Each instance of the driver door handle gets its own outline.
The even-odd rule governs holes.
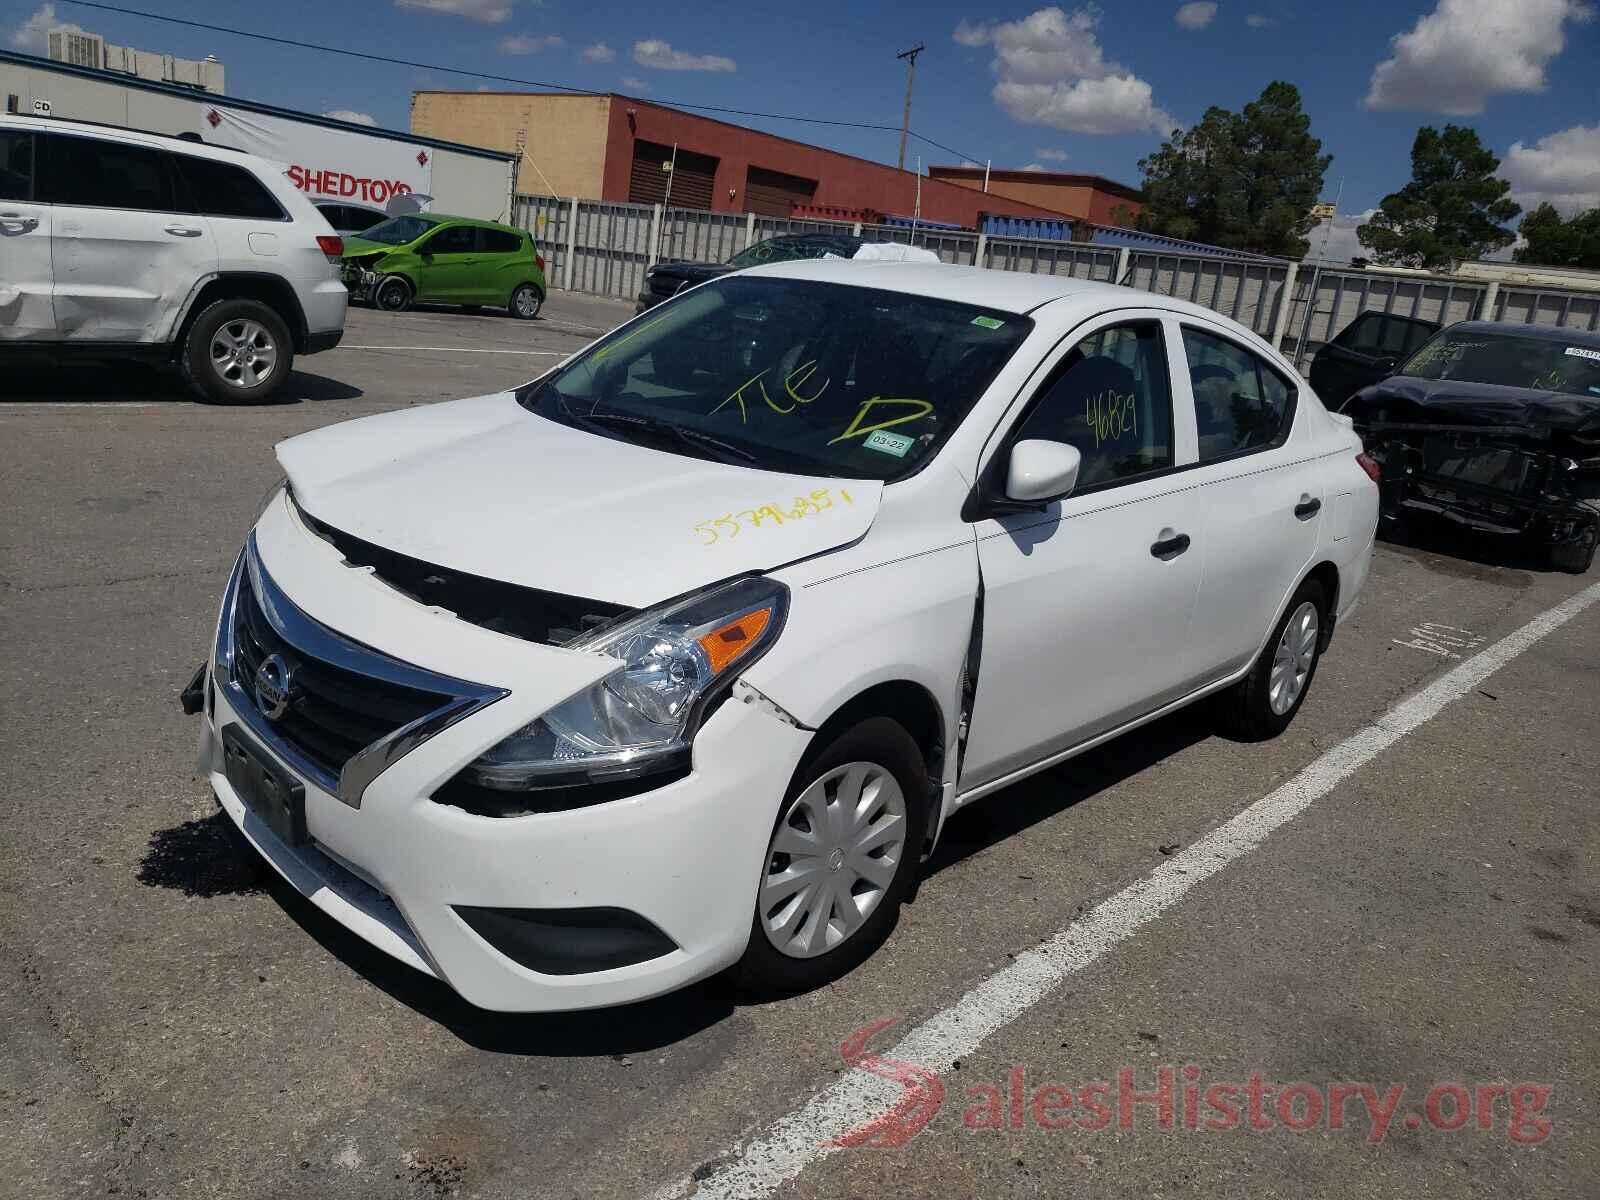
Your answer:
[[[1321,503],[1319,498],[1312,497],[1304,492],[1294,510],[1294,516],[1303,521],[1311,519],[1320,511]]]
[[[174,223],[164,227],[166,232],[172,235],[182,237],[197,237],[202,236],[203,230],[193,227],[181,225]]]
[[[12,213],[0,213],[0,226],[10,231],[17,232],[27,232],[37,227],[39,223],[37,218],[14,212]]]
[[[1150,554],[1163,561],[1169,561],[1184,553],[1192,543],[1188,534],[1176,533],[1170,529],[1162,529],[1159,539],[1150,546]]]

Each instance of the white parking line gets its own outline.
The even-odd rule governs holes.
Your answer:
[[[572,352],[566,351],[551,351],[512,349],[393,345],[352,345],[340,345],[337,349],[358,350],[432,351],[467,353],[509,354],[535,356],[567,356]]]
[[[1296,776],[1142,878],[1106,900],[1038,948],[1025,953],[909,1033],[885,1055],[942,1072],[1048,996],[1067,977],[1084,969],[1167,911],[1196,886],[1262,844],[1267,837],[1360,768],[1559,627],[1600,600],[1600,585],[1595,583],[1449,671],[1316,759]],[[743,1145],[729,1148],[730,1162],[701,1180],[670,1183],[655,1196],[758,1200],[797,1176],[808,1166],[838,1151],[830,1142],[886,1112],[905,1093],[892,1081],[855,1069]]]

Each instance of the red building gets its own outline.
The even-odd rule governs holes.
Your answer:
[[[929,168],[929,177],[980,191],[987,184],[989,198],[1000,196],[1016,201],[1043,207],[1055,213],[1096,224],[1131,227],[1142,208],[1142,195],[1138,189],[1096,175],[1032,170],[997,170],[986,172],[985,168],[934,166]]]
[[[914,215],[919,184],[916,173],[618,94],[586,95],[535,93],[418,92],[413,94],[412,132],[489,148],[515,149],[523,137],[524,159],[518,184],[520,192],[639,203],[670,203],[675,206],[787,216],[796,209],[843,219]],[[921,181],[921,219],[976,228],[982,213],[1057,218],[1060,212],[1011,197],[925,177]]]

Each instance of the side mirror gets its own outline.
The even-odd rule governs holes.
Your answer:
[[[1031,439],[1016,443],[1010,451],[1005,488],[1006,499],[1020,503],[1040,505],[1066,497],[1075,487],[1081,464],[1081,452],[1070,444],[1049,440]]]
[[[1381,374],[1385,378],[1393,374],[1397,368],[1398,362],[1394,356],[1384,356],[1374,360],[1372,364],[1373,369]]]

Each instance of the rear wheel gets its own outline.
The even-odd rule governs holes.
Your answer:
[[[1553,569],[1575,574],[1584,574],[1591,568],[1595,557],[1597,541],[1597,526],[1591,523],[1576,540],[1551,545],[1548,550],[1548,562]]]
[[[514,290],[508,307],[510,314],[518,319],[531,320],[537,317],[542,307],[544,296],[542,292],[537,286],[530,283],[524,283]]]
[[[1243,740],[1264,740],[1278,735],[1291,723],[1310,688],[1320,659],[1322,637],[1327,621],[1328,601],[1321,583],[1307,579],[1294,594],[1267,643],[1247,675],[1218,697],[1218,719],[1224,731]]]
[[[220,404],[253,404],[267,402],[289,376],[294,352],[290,332],[277,312],[260,301],[245,299],[218,300],[202,311],[189,328],[183,346],[181,367],[186,380],[201,399]]]
[[[748,947],[739,968],[743,990],[756,995],[789,994],[814,988],[840,977],[869,956],[888,937],[917,868],[927,824],[929,784],[922,754],[906,728],[889,718],[871,718],[850,728],[801,765],[785,797],[763,864]]]

